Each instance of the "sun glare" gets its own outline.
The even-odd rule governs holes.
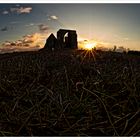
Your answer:
[[[94,42],[86,42],[84,45],[84,49],[88,50],[92,50],[96,45],[96,43]]]
[[[99,42],[94,41],[90,40],[92,41],[86,40],[79,42],[79,49],[83,50],[85,50],[81,52],[82,59],[81,63],[85,62],[83,61],[85,60],[89,60],[87,61],[94,60],[95,61],[96,60],[95,55],[96,55],[96,51],[95,47],[97,47],[98,43]]]

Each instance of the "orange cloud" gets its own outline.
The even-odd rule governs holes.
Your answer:
[[[6,41],[1,45],[4,46],[0,48],[0,52],[3,53],[7,52],[22,51],[27,51],[36,50],[40,49],[43,45],[44,41],[43,43],[42,41],[44,37],[45,36],[43,36],[39,33],[36,33],[32,34],[30,36],[30,34],[23,36],[24,37],[20,40],[12,41]]]

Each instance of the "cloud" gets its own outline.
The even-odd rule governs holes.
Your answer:
[[[29,23],[31,24],[24,25],[28,27],[36,25],[33,23]]]
[[[29,35],[25,35],[23,38],[23,44],[27,44],[28,43],[29,44],[37,42],[41,35],[38,33],[34,33],[36,34]]]
[[[5,10],[1,13],[4,15],[6,15],[10,13],[6,10]]]
[[[3,45],[7,46],[11,45],[11,42],[7,41],[5,41]]]
[[[0,31],[5,32],[8,30],[8,27],[6,26],[2,28],[1,27]]]
[[[20,5],[21,4],[16,4],[16,7],[19,7]]]
[[[49,17],[49,19],[54,20],[58,20],[58,17],[54,15],[53,15]]]
[[[128,41],[130,39],[126,37],[123,39]]]
[[[39,27],[39,31],[42,32],[48,32],[49,28],[48,26],[43,24],[39,24],[38,27]]]
[[[41,39],[41,34],[37,33],[33,33],[35,34],[30,34],[32,35],[29,34],[22,37],[22,39],[14,41],[6,41],[1,45],[4,46],[0,48],[0,52],[3,53],[8,52],[21,51],[25,51],[36,50],[40,49],[42,44],[41,45],[42,37]]]
[[[28,14],[32,11],[32,7],[18,7],[14,8],[10,8],[10,10],[12,13],[23,14]]]
[[[17,24],[21,22],[18,21],[14,21],[10,22],[10,24]]]
[[[20,7],[20,5],[16,5],[16,7],[13,7],[2,11],[1,14],[6,15],[11,13],[22,14],[27,14],[31,13],[32,9],[32,7]]]

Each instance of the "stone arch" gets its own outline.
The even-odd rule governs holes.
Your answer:
[[[77,35],[75,30],[69,30],[62,29],[58,30],[57,34],[57,38],[53,35],[55,34],[51,34],[47,39],[44,47],[43,50],[45,49],[48,50],[60,49],[67,48],[76,49],[78,48],[77,43]],[[64,35],[68,34],[67,35],[67,36]]]
[[[69,32],[65,33],[63,40],[65,46],[64,46],[65,48],[68,44],[68,33]]]
[[[77,35],[75,30],[70,30],[60,29],[57,33],[57,38],[62,48],[66,47],[67,48],[77,48]],[[67,34],[69,35],[64,39],[66,33]],[[64,41],[65,39],[65,43]]]

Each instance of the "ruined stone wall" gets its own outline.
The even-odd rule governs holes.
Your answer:
[[[57,33],[57,38],[60,43],[63,49],[65,47],[68,48],[77,48],[77,35],[75,30],[70,30],[60,29]],[[68,37],[66,38],[66,42],[64,42],[64,37],[66,33],[68,33]]]
[[[77,35],[75,30],[70,30],[60,29],[57,33],[57,38],[52,34],[50,35],[46,41],[46,43],[44,47],[44,49],[48,50],[47,49],[53,50],[51,49],[60,49],[67,48],[76,49],[77,47]],[[66,35],[67,32],[68,34],[68,36],[64,36]]]

